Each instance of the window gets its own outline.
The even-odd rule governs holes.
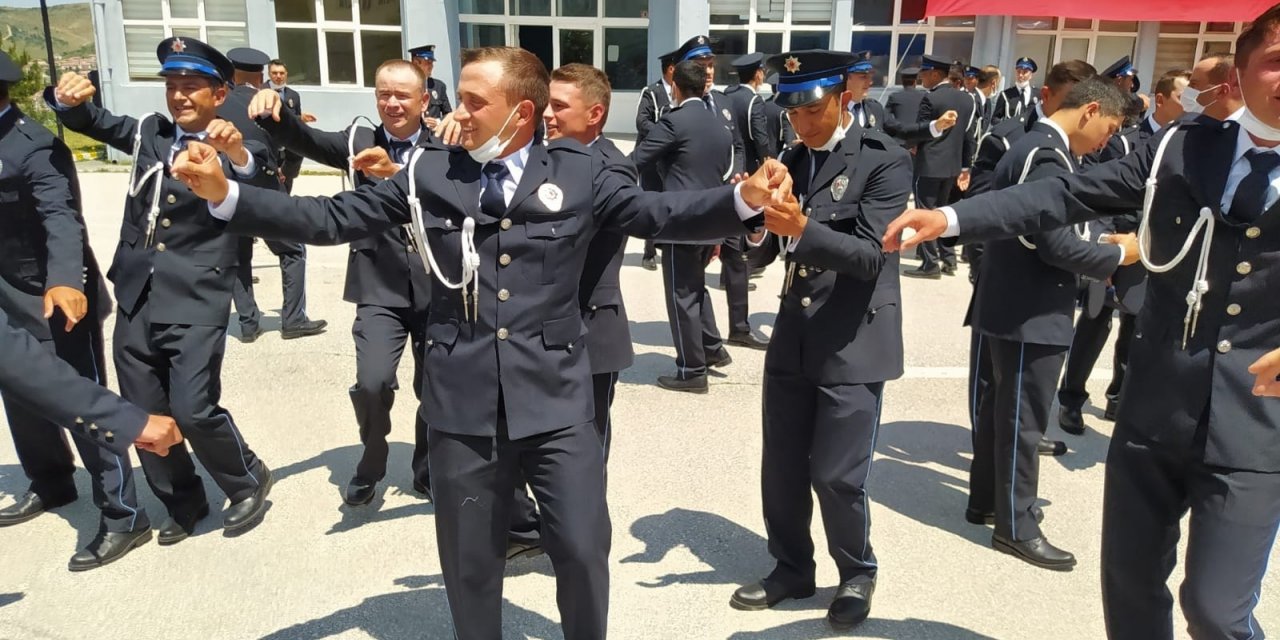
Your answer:
[[[136,81],[158,81],[157,75],[160,66],[155,54],[157,45],[167,37],[178,36],[191,37],[205,42],[223,51],[235,47],[248,45],[245,0],[122,0],[123,25],[129,79]]]
[[[1242,29],[1244,23],[1224,23],[1162,22],[1160,28],[1160,34],[1157,45],[1156,58],[1154,69],[1156,74],[1162,74],[1166,71],[1180,68],[1189,69],[1200,59],[1209,53],[1228,52],[1234,50],[1234,42]]]
[[[404,57],[405,51],[401,36],[400,0],[275,0],[278,49],[283,60],[290,65],[290,83],[297,85],[374,86],[374,70],[387,59]]]
[[[936,55],[953,60],[969,61],[972,55],[975,21],[974,16],[955,16],[924,18],[926,0],[857,0],[853,5],[853,32],[849,50],[856,51],[869,50],[875,71],[873,85],[879,88],[897,84],[897,71],[903,67],[918,66],[924,54]]]
[[[648,56],[648,0],[461,0],[459,4],[460,46],[464,48],[483,46],[520,46],[535,54],[550,69],[573,62],[589,64],[605,70],[615,91],[639,91],[646,83]]]
[[[716,55],[716,84],[729,84],[738,82],[737,72],[732,66],[732,61],[742,55],[752,52],[774,54],[790,50],[831,47],[830,34],[834,8],[834,0],[710,0],[711,37]],[[864,0],[854,3],[861,7]]]
[[[1061,19],[1053,17],[1017,16],[1015,20],[1017,32],[1015,44],[1015,57],[1029,57],[1036,61],[1039,69],[1032,84],[1042,81],[1051,66],[1059,61],[1075,59],[1083,60],[1093,65],[1100,71],[1124,56],[1134,56],[1137,37],[1138,23],[1131,21],[1115,21],[1074,18]]]

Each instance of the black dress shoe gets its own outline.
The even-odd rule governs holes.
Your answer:
[[[136,531],[130,532],[109,532],[101,529],[97,536],[82,550],[78,552],[70,559],[68,569],[74,572],[85,571],[103,566],[121,558],[134,549],[150,541],[152,537],[150,527]]]
[[[872,597],[875,589],[874,579],[858,578],[842,584],[837,591],[827,615],[828,623],[837,631],[845,631],[864,621],[869,615]]]
[[[431,488],[427,485],[415,480],[413,486],[414,491],[422,495],[429,502],[433,502],[433,494]]]
[[[657,380],[658,386],[670,390],[701,394],[707,393],[709,389],[707,375],[699,375],[688,378],[680,378],[677,376],[659,376]]]
[[[1118,408],[1118,403],[1109,399],[1103,414],[1103,419],[1109,421],[1115,421]]]
[[[1072,553],[1058,548],[1049,543],[1043,536],[1028,541],[1015,541],[993,534],[992,541],[993,548],[1004,553],[1011,555],[1037,567],[1058,571],[1070,571],[1076,564],[1076,559]]]
[[[509,541],[506,554],[507,561],[510,561],[523,558],[532,558],[543,554],[544,551],[540,544],[513,541]]]
[[[727,350],[722,349],[720,353],[715,355],[707,354],[707,367],[721,368],[732,363],[732,358]]]
[[[157,541],[159,545],[164,546],[172,545],[186,539],[193,533],[196,523],[209,515],[209,508],[207,502],[197,510],[186,515],[178,516],[169,516],[158,531]]]
[[[754,611],[768,609],[787,599],[804,599],[814,595],[816,589],[813,585],[797,588],[792,588],[778,581],[767,578],[762,581],[738,588],[732,595],[730,605],[735,609],[746,611]]]
[[[1085,424],[1084,424],[1081,411],[1079,407],[1069,407],[1064,405],[1060,408],[1059,419],[1059,424],[1063,431],[1072,435],[1083,435],[1085,432]]]
[[[907,277],[925,279],[941,279],[942,275],[941,269],[936,267],[932,269],[926,269],[920,268],[912,269],[902,272],[902,275]]]
[[[965,516],[966,521],[972,524],[979,525],[994,525],[995,521],[995,512],[985,512],[966,507]],[[1037,506],[1033,508],[1033,513],[1037,522],[1043,522],[1044,516],[1043,510]]]
[[[344,501],[347,505],[354,506],[359,506],[369,504],[375,496],[376,492],[376,482],[370,482],[362,479],[352,478],[345,489],[344,496]]]
[[[248,497],[228,507],[223,514],[223,523],[225,532],[230,533],[246,529],[256,524],[261,518],[266,509],[267,503],[267,497],[273,484],[273,478],[269,469],[264,464],[259,486],[255,492]]]
[[[27,491],[17,503],[0,511],[0,527],[15,525],[33,519],[48,510],[63,506],[75,501],[78,496],[74,493],[54,498],[46,501],[32,491]]]
[[[766,267],[757,267],[750,270],[749,278],[757,278],[762,277],[766,270]]]
[[[645,270],[654,271],[658,269],[658,266],[656,261],[656,257],[647,257],[642,258],[641,265]]]
[[[956,265],[947,264],[943,264],[940,268],[940,272],[944,275],[952,276],[956,275],[957,269]]]
[[[323,320],[307,320],[295,326],[282,329],[282,339],[287,340],[316,335],[323,333],[327,325],[327,321]]]
[[[266,332],[260,327],[250,330],[241,329],[241,336],[239,337],[239,341],[246,344],[254,342]]]
[[[1068,452],[1068,448],[1064,442],[1041,437],[1042,438],[1037,445],[1037,451],[1039,455],[1056,457],[1064,455]]]
[[[730,334],[726,342],[732,345],[739,346],[762,351],[767,349],[769,342],[767,339],[760,338],[749,332],[741,333],[734,332]]]

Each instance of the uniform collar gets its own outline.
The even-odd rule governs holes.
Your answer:
[[[1248,151],[1256,148],[1260,151],[1280,154],[1280,146],[1271,148],[1261,147],[1255,144],[1244,127],[1237,127],[1238,131],[1238,135],[1234,153],[1231,162],[1228,166],[1233,166],[1243,158]]]
[[[1046,126],[1052,129],[1060,138],[1064,146],[1070,154],[1070,144],[1068,135],[1059,125],[1050,118],[1043,117],[1037,121],[1037,124],[1043,123]]]
[[[703,98],[693,97],[683,100],[677,107],[682,107],[686,104],[693,102],[697,102],[702,104],[700,105],[706,107],[706,104]]]
[[[502,162],[509,172],[511,179],[515,184],[519,184],[529,157],[533,142],[531,139],[530,142],[514,153],[510,154],[503,158],[492,162]]]
[[[1154,119],[1154,114],[1148,116],[1146,120],[1148,126],[1151,130],[1152,134],[1158,133],[1163,127]]]
[[[664,90],[669,103],[674,100],[673,94],[672,87],[665,79],[660,79],[660,82]]]
[[[400,142],[407,142],[412,146],[416,146],[423,130],[419,127],[412,135],[407,138],[401,139],[389,133],[384,126],[384,132],[389,143]]]

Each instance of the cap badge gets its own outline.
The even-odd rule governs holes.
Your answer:
[[[175,39],[171,46],[171,51],[177,53],[181,53],[185,51],[186,47],[185,43],[183,42],[181,38],[175,38]]]
[[[785,62],[785,70],[789,73],[795,73],[801,68],[801,62],[794,56],[789,56]]]

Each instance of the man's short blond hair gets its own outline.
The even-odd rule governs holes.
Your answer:
[[[606,74],[598,68],[580,63],[569,63],[554,70],[549,77],[552,82],[564,82],[573,85],[578,88],[588,105],[599,104],[603,106],[606,120],[609,111],[611,98],[611,85]]]

